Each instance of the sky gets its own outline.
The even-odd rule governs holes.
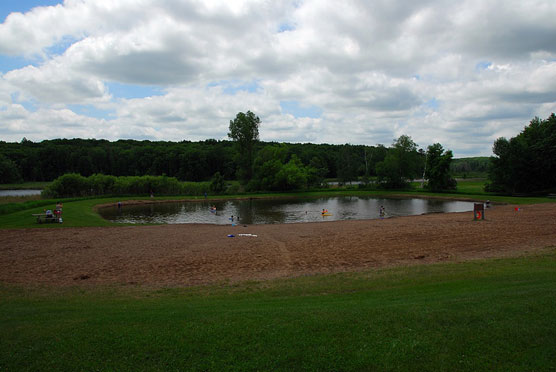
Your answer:
[[[227,139],[228,127],[238,112],[253,111],[261,120],[259,131],[262,141],[372,145],[390,145],[399,136],[408,134],[421,149],[438,142],[457,157],[491,156],[493,143],[498,137],[514,138],[535,116],[545,119],[556,109],[556,0],[360,0],[333,1],[319,0],[221,0],[1,0],[0,11],[0,141],[19,142],[24,137],[35,142],[55,138],[142,139],[167,141]]]

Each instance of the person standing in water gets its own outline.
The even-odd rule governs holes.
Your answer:
[[[385,210],[384,206],[380,206],[379,213],[380,218],[383,219],[385,216]]]

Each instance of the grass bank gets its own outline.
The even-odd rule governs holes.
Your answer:
[[[150,289],[141,287],[83,288],[22,288],[0,285],[0,371],[72,370],[102,371],[233,370],[261,370],[284,371],[300,370],[479,371],[552,370],[556,362],[556,250],[547,254],[517,258],[375,270],[369,272],[308,277],[259,283],[255,282],[207,287]]]

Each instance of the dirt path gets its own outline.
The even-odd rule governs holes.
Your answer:
[[[486,221],[473,221],[472,212],[403,217],[390,219],[269,225],[231,226],[182,224],[178,225],[90,228],[0,230],[0,282],[9,283],[59,285],[122,284],[139,284],[169,286],[181,286],[225,281],[258,280],[311,274],[361,270],[375,267],[465,260],[489,257],[501,257],[541,251],[556,248],[556,204],[521,206],[521,211],[515,211],[515,206],[497,206],[487,211]],[[238,234],[254,234],[258,237],[238,236]],[[237,235],[231,239],[228,234]]]

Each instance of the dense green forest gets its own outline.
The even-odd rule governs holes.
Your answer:
[[[490,163],[490,157],[470,157],[466,158],[453,159],[453,160],[450,166],[450,169],[453,174],[460,177],[475,177],[477,176],[486,177],[489,169]]]
[[[246,190],[293,190],[322,185],[325,179],[337,179],[341,184],[359,180],[365,183],[375,179],[379,186],[389,188],[402,188],[407,186],[409,181],[425,176],[427,188],[437,191],[454,189],[456,184],[453,175],[460,177],[472,177],[488,175],[490,182],[487,190],[506,193],[554,192],[556,188],[556,117],[553,113],[545,120],[534,118],[519,135],[511,139],[499,138],[493,145],[494,156],[457,159],[453,160],[451,150],[443,150],[442,144],[434,144],[423,150],[408,136],[402,135],[387,148],[383,145],[371,146],[346,144],[342,145],[263,142],[258,139],[259,118],[249,111],[238,115],[230,124],[229,140],[183,141],[179,142],[123,140],[114,141],[91,139],[58,139],[33,142],[24,138],[18,143],[0,142],[0,183],[52,181],[66,174],[75,174],[85,177],[104,175],[119,177],[162,176],[188,182],[209,181],[217,190],[223,187],[225,180],[239,180]]]
[[[226,180],[237,180],[238,158],[233,141],[211,139],[197,142],[185,141],[178,142],[125,140],[113,141],[90,139],[57,139],[34,142],[24,139],[18,143],[0,142],[0,183],[51,181],[65,174],[74,173],[87,177],[97,174],[117,176],[141,176],[145,175],[174,177],[181,181],[211,181],[216,173]],[[274,184],[265,176],[274,174],[290,163],[290,169],[308,168],[308,183],[317,183],[326,178],[333,178],[345,183],[359,179],[365,180],[377,176],[377,165],[384,162],[389,152],[393,156],[395,146],[389,148],[381,146],[279,143],[258,141],[255,145],[254,167],[258,181],[254,188],[275,189],[288,189],[287,185]],[[488,158],[454,159],[451,172],[462,173],[484,172]],[[411,148],[414,160],[412,175],[419,178],[423,173],[425,151]],[[270,160],[280,162],[276,168],[268,164]]]
[[[393,188],[407,187],[410,181],[425,176],[428,188],[435,191],[455,189],[456,182],[449,173],[454,172],[452,165],[452,151],[443,149],[440,143],[429,146],[425,152],[408,135],[402,135],[392,143],[391,147],[355,145],[305,144],[265,142],[259,140],[260,119],[250,111],[238,113],[235,119],[230,121],[229,140],[183,141],[179,142],[120,140],[114,142],[94,139],[55,139],[35,143],[24,138],[20,143],[0,142],[0,171],[1,183],[53,181],[64,175],[80,176],[66,178],[64,183],[73,187],[78,183],[83,183],[91,193],[98,194],[100,189],[132,189],[138,187],[129,185],[145,182],[129,177],[160,176],[177,181],[198,182],[210,182],[214,191],[223,191],[226,180],[237,180],[249,191],[263,190],[274,191],[298,190],[323,185],[325,179],[337,179],[341,184],[361,179],[366,184],[373,178],[380,187]],[[457,164],[456,172],[485,172],[485,163],[484,159],[471,159]],[[91,179],[95,176],[128,177],[125,183],[114,178]],[[97,187],[86,186],[87,182],[93,182]],[[169,189],[176,186],[170,180]]]
[[[94,174],[121,176],[164,175],[183,181],[209,181],[217,171],[227,180],[236,179],[238,161],[233,141],[211,139],[197,142],[185,141],[178,142],[122,140],[114,141],[91,139],[58,139],[33,142],[24,139],[19,143],[0,142],[0,174],[4,183],[43,181],[51,181],[66,173],[77,173],[87,177]],[[280,159],[287,163],[295,156],[305,166],[311,165],[319,170],[321,175],[326,178],[340,178],[347,182],[367,174],[374,177],[376,164],[384,159],[388,150],[383,146],[311,144],[295,144],[264,142],[260,141],[255,144],[255,151],[259,157],[255,162],[261,161],[260,157],[269,156],[269,152],[278,151]]]
[[[234,177],[233,147],[231,141],[221,141],[209,140],[201,142],[161,142],[126,140],[111,142],[106,140],[86,139],[59,139],[34,142],[24,139],[19,143],[10,143],[0,142],[0,155],[3,163],[11,163],[11,170],[7,172],[8,166],[4,165],[2,174],[6,174],[5,182],[30,181],[51,181],[66,173],[76,173],[86,176],[98,173],[117,176],[166,175],[185,181],[197,181],[208,180],[217,171],[229,179]]]

